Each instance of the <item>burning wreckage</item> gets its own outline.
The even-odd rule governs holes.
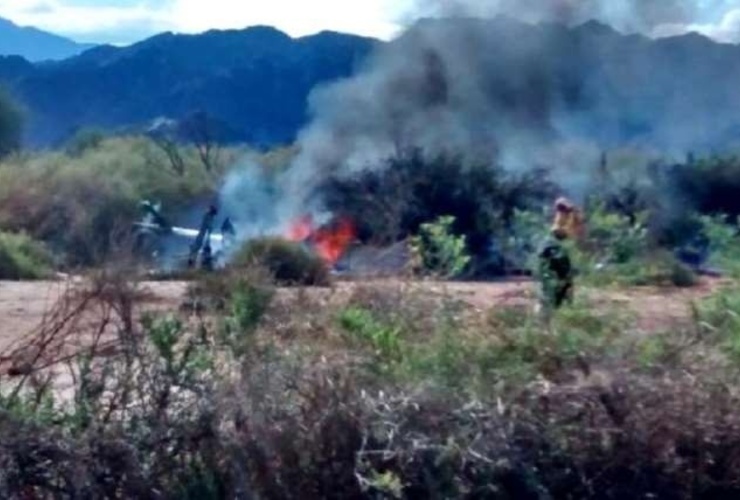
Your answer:
[[[219,211],[215,203],[209,206],[203,216],[199,229],[175,226],[161,214],[161,205],[143,201],[140,205],[145,213],[143,219],[135,224],[137,249],[155,260],[162,269],[168,271],[185,268],[197,268],[208,270],[224,266],[227,262],[230,251],[234,250],[239,239],[234,225],[230,217],[224,217],[219,232],[213,231]],[[346,263],[341,262],[356,239],[356,231],[353,223],[348,218],[337,218],[324,225],[317,225],[312,216],[307,215],[294,222],[282,236],[287,240],[301,245],[321,258],[333,272],[337,272],[346,269]]]
[[[173,226],[162,214],[160,205],[145,201],[140,204],[145,213],[143,219],[136,223],[136,242],[138,250],[156,262],[158,269],[166,272],[186,268],[197,268],[208,270],[225,266],[232,251],[236,250],[238,243],[244,243],[245,239],[239,237],[230,217],[224,217],[218,231],[214,230],[219,212],[215,204],[209,205],[202,217],[199,228]],[[382,249],[358,245],[357,231],[353,221],[345,217],[336,217],[324,224],[318,224],[310,214],[296,219],[279,237],[298,244],[323,260],[332,273],[339,274],[368,275],[397,274],[407,268],[410,258],[409,250],[403,241]],[[551,229],[562,228],[570,239],[581,242],[584,238],[586,221],[579,207],[566,198],[560,198],[555,202],[554,218]],[[708,239],[700,236],[674,250],[676,258],[700,275],[721,276],[721,271],[707,267],[710,251]],[[529,274],[526,265],[521,269],[507,265],[505,275]],[[603,269],[608,263],[598,263],[595,270]]]
[[[144,201],[139,205],[145,213],[143,219],[135,224],[136,232],[136,249],[155,259],[164,269],[181,268],[184,262],[190,268],[197,266],[204,269],[213,269],[224,262],[226,252],[236,241],[236,232],[230,218],[226,217],[223,221],[219,232],[214,232],[214,225],[219,211],[215,205],[209,206],[198,229],[174,226],[161,214],[161,205]],[[190,242],[185,253],[183,246],[184,242]]]

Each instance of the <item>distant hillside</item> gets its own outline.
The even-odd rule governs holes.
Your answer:
[[[77,55],[95,45],[79,44],[69,39],[31,27],[20,27],[6,19],[0,18],[0,55],[10,56],[15,55],[20,56],[30,61],[35,62],[50,60],[60,60]]]
[[[309,119],[309,95],[316,87],[357,73],[358,67],[375,48],[401,53],[401,70],[429,47],[431,38],[457,33],[457,43],[469,49],[457,57],[474,57],[490,77],[480,89],[495,98],[497,112],[481,114],[486,108],[476,106],[466,110],[482,115],[476,120],[521,121],[512,125],[556,123],[560,131],[593,139],[606,146],[640,141],[667,148],[712,147],[737,139],[740,128],[740,46],[719,44],[696,34],[654,41],[640,36],[626,36],[595,22],[571,29],[555,25],[532,26],[502,19],[491,21],[449,21],[471,23],[467,29],[448,31],[447,21],[422,21],[397,40],[387,44],[371,39],[329,32],[295,39],[269,26],[191,35],[162,34],[128,47],[101,46],[57,63],[32,64],[18,57],[0,58],[0,82],[5,82],[29,111],[28,143],[32,145],[56,145],[81,127],[98,127],[113,131],[143,128],[160,118],[179,120],[200,109],[212,116],[226,138],[266,146],[293,141]],[[466,92],[465,82],[477,75],[449,72],[448,79],[461,85],[448,86],[450,105],[461,102],[454,92]],[[469,43],[460,35],[475,30],[485,34],[480,42]],[[369,102],[388,103],[382,96],[366,96]],[[417,99],[413,87],[403,99]],[[445,43],[437,41],[438,50],[445,51]],[[520,112],[507,114],[515,106]]]
[[[257,144],[272,144],[292,141],[297,131],[307,120],[307,96],[316,85],[350,75],[371,50],[376,40],[328,32],[296,39],[270,27],[253,27],[244,30],[212,31],[197,35],[162,34],[128,47],[101,46],[61,62],[34,66],[14,58],[0,59],[0,81],[5,81],[30,112],[28,139],[31,145],[48,145],[63,140],[79,127],[98,127],[110,130],[146,125],[158,118],[180,119],[197,110],[208,112],[230,130],[232,138]]]

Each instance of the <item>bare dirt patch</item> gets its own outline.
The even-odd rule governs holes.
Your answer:
[[[317,288],[306,291],[315,298],[325,299],[326,303],[340,303],[360,287],[372,287],[381,291],[432,294],[465,303],[475,311],[483,312],[500,307],[533,305],[536,294],[536,285],[527,279],[485,283],[471,282],[419,282],[390,279],[357,281],[339,281],[331,288]],[[627,290],[584,290],[581,296],[598,307],[615,307],[634,313],[641,327],[647,331],[662,330],[690,318],[690,303],[707,296],[727,282],[714,279],[704,279],[698,286],[688,289],[663,289],[646,287]],[[40,282],[0,282],[0,352],[14,341],[39,327],[63,295],[76,284],[66,281],[44,281]],[[140,282],[139,287],[145,298],[140,306],[143,311],[177,311],[185,299],[188,283],[180,281],[166,282]],[[307,290],[280,290],[280,295],[287,298]]]
[[[187,315],[188,283],[183,281],[156,281],[137,283],[131,296],[135,302],[128,312],[117,309],[117,288],[87,290],[91,284],[72,280],[39,282],[0,282],[0,377],[33,377],[44,372],[59,393],[69,395],[74,380],[67,364],[80,353],[92,351],[95,358],[117,355],[123,335],[139,335],[140,328],[124,324],[137,322],[142,314],[162,312]],[[341,280],[327,288],[286,288],[278,290],[276,301],[283,306],[274,308],[289,316],[275,325],[283,325],[274,331],[286,342],[291,342],[293,322],[300,323],[297,333],[305,340],[307,322],[314,327],[315,340],[330,343],[322,316],[338,310],[359,295],[369,294],[381,304],[407,300],[411,297],[422,298],[420,322],[433,315],[432,308],[456,302],[474,320],[484,318],[493,311],[510,307],[532,307],[536,304],[537,285],[527,279],[484,283],[419,281],[395,279]],[[691,321],[691,304],[712,293],[726,282],[719,280],[706,280],[696,287],[684,290],[649,288],[626,290],[579,290],[578,300],[604,311],[619,309],[634,317],[636,332],[666,332]],[[303,314],[294,314],[299,308]]]

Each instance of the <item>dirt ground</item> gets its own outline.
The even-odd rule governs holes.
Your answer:
[[[58,396],[66,401],[72,397],[73,378],[63,361],[68,354],[82,351],[90,346],[90,331],[99,327],[86,327],[84,322],[71,325],[72,331],[83,332],[69,337],[63,336],[61,350],[51,355],[52,361],[46,361],[47,356],[40,356],[33,346],[38,345],[47,333],[39,337],[39,332],[48,332],[49,325],[55,324],[54,307],[66,293],[80,282],[0,282],[0,382],[7,383],[31,373],[44,373],[54,380],[53,387]],[[526,280],[517,280],[494,283],[451,283],[402,281],[397,279],[339,281],[331,288],[308,289],[313,304],[341,304],[361,288],[368,287],[376,291],[387,291],[388,297],[398,297],[397,292],[431,294],[467,304],[468,313],[485,314],[497,308],[535,305],[536,289],[534,283]],[[725,283],[717,280],[705,280],[699,286],[684,290],[665,290],[645,288],[624,291],[582,290],[578,299],[599,309],[612,310],[616,306],[635,317],[639,332],[665,332],[690,319],[691,303],[709,295]],[[139,285],[145,299],[140,311],[178,311],[186,301],[188,284],[184,282],[145,282]],[[304,293],[305,289],[281,289],[278,293],[291,304],[301,304],[300,299],[294,302],[296,295]],[[113,335],[100,337],[110,342],[97,355],[116,352],[118,343]],[[98,318],[91,321],[100,325]]]
[[[689,289],[670,289],[642,288],[625,291],[586,291],[586,300],[605,307],[615,305],[634,314],[642,328],[648,331],[665,329],[689,318],[691,302],[706,296],[723,284],[720,280],[705,279],[699,286]],[[54,305],[70,286],[69,282],[55,281],[37,282],[0,282],[0,351],[20,337],[28,334],[37,328]],[[496,307],[532,304],[535,291],[534,284],[526,280],[513,280],[504,282],[488,283],[447,283],[429,282],[408,284],[410,287],[445,295],[468,304],[475,310],[486,311]],[[140,285],[147,291],[150,298],[145,308],[163,310],[177,310],[184,300],[187,287],[186,282],[145,282]],[[403,282],[385,279],[370,281],[341,281],[335,284],[335,290],[314,292],[341,295],[350,293],[359,286],[368,286],[396,288]]]

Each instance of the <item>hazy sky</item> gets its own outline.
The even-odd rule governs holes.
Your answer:
[[[647,34],[662,35],[682,33],[691,30],[701,32],[721,41],[740,41],[740,0],[515,0],[383,0],[0,0],[0,16],[8,18],[20,25],[30,25],[70,37],[79,41],[110,43],[130,43],[162,31],[187,32],[200,32],[210,29],[241,28],[257,24],[273,25],[296,37],[328,29],[388,39],[400,30],[405,20],[413,19],[415,13],[428,14],[453,5],[467,11],[488,13],[510,9],[502,5],[516,5],[515,10],[522,11],[521,5],[545,5],[548,12],[575,5],[591,5],[585,12],[596,12],[608,22],[618,25],[626,10],[622,6],[634,2],[657,5],[652,11],[663,12],[667,3],[681,4],[683,12],[691,12],[690,16],[678,19],[674,16],[651,23]]]

